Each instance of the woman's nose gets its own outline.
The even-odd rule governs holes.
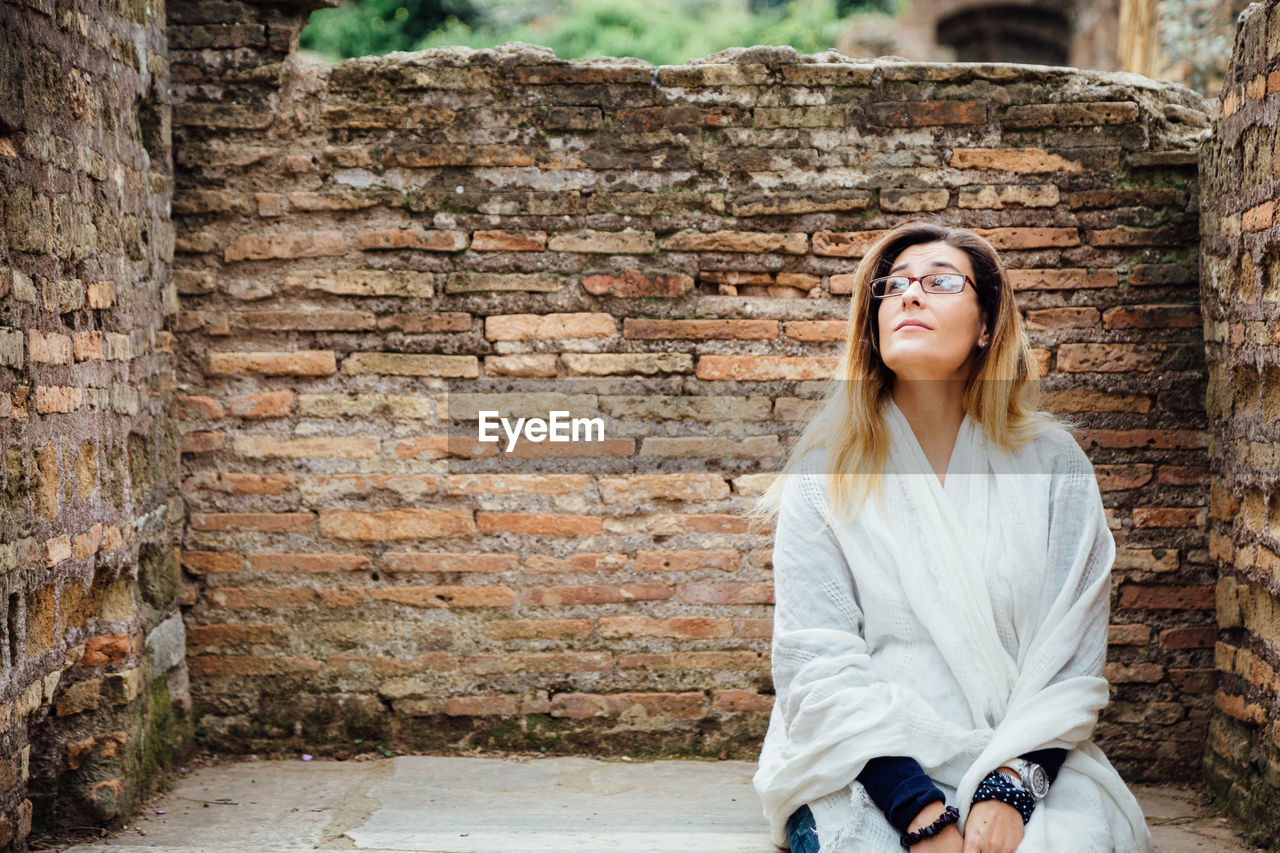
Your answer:
[[[919,304],[920,298],[924,293],[923,284],[918,279],[910,282],[907,289],[902,292],[902,301],[905,303],[909,298],[913,299]]]

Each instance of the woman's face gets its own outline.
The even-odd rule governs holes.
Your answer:
[[[912,282],[903,294],[880,299],[877,318],[881,358],[897,379],[909,380],[963,380],[969,377],[978,358],[977,347],[988,341],[985,312],[980,307],[975,289],[968,282],[960,293],[927,293],[919,282]],[[890,275],[920,276],[937,272],[959,272],[973,280],[974,274],[968,253],[943,242],[911,245],[900,253],[891,266]]]

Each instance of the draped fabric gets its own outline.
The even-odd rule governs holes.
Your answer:
[[[785,481],[773,552],[775,600],[772,664],[776,697],[754,781],[777,846],[786,847],[785,822],[796,807],[810,805],[823,853],[898,853],[898,834],[855,779],[870,758],[889,755],[913,756],[960,812],[962,833],[975,789],[986,773],[1026,752],[1051,746],[1069,750],[1057,779],[1027,824],[1019,853],[1146,853],[1151,841],[1139,805],[1103,752],[1089,739],[1110,693],[1102,672],[1106,654],[1111,568],[1116,551],[1090,461],[1068,432],[1052,425],[1015,455],[992,444],[979,423],[966,414],[941,484],[899,407],[889,399],[883,411],[891,437],[883,504],[871,496],[852,521],[828,521],[830,506],[824,448],[806,453]]]

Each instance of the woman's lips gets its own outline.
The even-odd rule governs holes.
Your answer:
[[[895,330],[902,330],[915,328],[916,329],[928,329],[928,327],[923,324],[916,321],[906,321],[898,326]]]

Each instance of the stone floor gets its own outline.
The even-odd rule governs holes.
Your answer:
[[[413,851],[420,853],[549,853],[553,851],[588,850],[612,853],[775,853],[750,780],[755,764],[741,761],[605,761],[575,757],[502,759],[498,758],[401,756],[361,761],[301,760],[228,762],[190,769],[166,793],[155,796],[125,830],[103,839],[62,845],[36,839],[32,849],[54,849],[71,853],[224,853],[268,850],[287,853],[316,850]],[[1224,820],[1208,809],[1198,791],[1170,786],[1133,786],[1152,830],[1156,853],[1253,853]]]

